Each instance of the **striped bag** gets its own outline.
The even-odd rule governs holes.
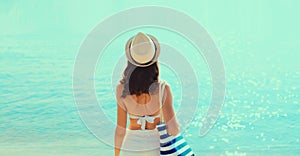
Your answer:
[[[162,115],[161,116],[161,120],[162,122],[156,126],[157,130],[159,131],[160,137],[160,155],[177,156],[194,156],[194,154],[191,148],[187,143],[180,133],[175,136],[169,135],[167,133],[167,127],[165,123],[163,121]],[[165,84],[166,83],[162,81],[162,83],[160,83],[159,94],[161,106],[162,106],[162,97],[164,89]],[[162,110],[161,113],[162,114]]]

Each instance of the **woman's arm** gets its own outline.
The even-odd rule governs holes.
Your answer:
[[[119,156],[120,154],[120,149],[122,145],[123,139],[126,133],[127,115],[127,113],[125,109],[124,108],[124,104],[123,106],[120,100],[119,101],[120,95],[120,88],[118,85],[116,92],[117,106],[117,125],[115,131],[115,138],[114,143],[115,141],[115,156]]]
[[[126,133],[127,116],[127,114],[125,110],[123,110],[123,108],[119,106],[119,103],[118,105],[118,111],[117,124],[115,132],[115,156],[119,156],[120,154],[120,149],[122,145],[123,139]]]
[[[179,133],[179,125],[177,121],[173,106],[172,98],[172,93],[170,87],[167,85],[166,84],[164,92],[165,100],[162,107],[164,120],[167,126],[167,130],[168,134],[175,136],[176,135]]]

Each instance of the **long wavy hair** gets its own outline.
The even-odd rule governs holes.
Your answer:
[[[124,98],[128,95],[132,95],[134,94],[138,96],[142,94],[143,93],[150,94],[154,92],[157,88],[158,86],[159,70],[157,61],[151,65],[146,67],[139,67],[134,65],[128,61],[127,62],[127,66],[124,71],[123,74],[122,78],[119,82],[124,85],[124,89],[122,93],[121,97]]]

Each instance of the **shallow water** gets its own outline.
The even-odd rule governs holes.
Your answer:
[[[114,88],[120,78],[123,67],[116,67],[116,64],[124,53],[124,45],[128,38],[139,31],[150,32],[161,41],[173,47],[185,56],[193,68],[199,84],[188,83],[188,90],[199,90],[198,104],[190,104],[198,106],[193,119],[183,133],[186,139],[197,155],[300,155],[300,128],[299,119],[300,115],[299,86],[299,45],[294,35],[298,30],[280,28],[278,25],[269,30],[269,26],[277,23],[269,13],[277,9],[281,4],[272,4],[267,11],[259,13],[264,17],[256,19],[256,15],[247,15],[248,20],[253,20],[253,29],[244,26],[249,22],[241,17],[239,21],[230,21],[238,25],[239,29],[233,29],[228,32],[223,28],[215,26],[211,19],[214,15],[200,15],[192,9],[189,13],[208,29],[218,48],[223,59],[226,72],[226,94],[221,114],[213,128],[205,136],[199,137],[199,131],[210,102],[212,85],[209,70],[205,61],[192,44],[179,35],[165,29],[144,27],[128,31],[116,37],[106,48],[95,70],[95,89],[100,108],[104,111],[106,118],[97,120],[110,120],[114,125],[116,121],[116,106],[114,96]],[[113,155],[113,147],[106,144],[93,135],[81,120],[74,100],[72,78],[74,63],[80,45],[85,36],[81,34],[75,35],[56,34],[46,33],[42,35],[24,34],[12,34],[11,30],[10,35],[2,33],[0,41],[0,155]],[[182,81],[190,82],[189,73],[183,78],[179,77],[174,70],[165,64],[161,64],[161,78],[167,81],[172,88],[175,110],[179,111],[181,99],[194,98],[182,92]],[[286,10],[285,14],[292,16],[295,10],[293,6],[285,4],[281,6]],[[113,135],[111,129],[103,128],[101,132]],[[19,11],[29,14],[29,10],[24,7],[19,7]],[[181,6],[172,5],[178,9],[183,9],[189,5]],[[42,20],[35,17],[37,21],[33,25],[39,25]],[[267,8],[265,4],[261,2],[258,6],[262,8]],[[85,34],[87,30],[72,28]],[[271,32],[276,30],[278,32],[276,37]],[[286,22],[289,21],[283,17],[278,17]],[[10,3],[0,2],[9,7]],[[239,4],[242,9],[247,4]],[[203,3],[208,6],[214,6],[210,3]],[[118,6],[110,6],[116,10]],[[129,4],[123,4],[124,9]],[[233,13],[226,13],[230,15],[235,17]],[[18,16],[9,14],[12,18]],[[18,6],[20,2],[13,2]],[[285,38],[279,41],[278,37]],[[249,6],[257,9],[255,5]],[[23,16],[28,19],[28,14]],[[36,28],[37,32],[42,30]],[[300,23],[295,23],[292,27]]]

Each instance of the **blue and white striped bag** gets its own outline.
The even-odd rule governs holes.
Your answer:
[[[160,155],[177,156],[194,156],[194,154],[192,150],[180,133],[175,136],[169,135],[167,134],[166,125],[163,123],[156,126],[159,132],[160,136]]]
[[[191,148],[187,143],[180,133],[175,136],[169,135],[167,132],[167,127],[165,123],[163,122],[162,122],[156,126],[157,130],[159,131],[160,137],[160,155],[175,156],[194,156],[194,154]],[[160,83],[159,93],[160,99],[160,103],[162,103],[163,92],[164,90],[165,82],[161,82],[163,83]],[[161,121],[163,121],[162,114],[161,116]]]

